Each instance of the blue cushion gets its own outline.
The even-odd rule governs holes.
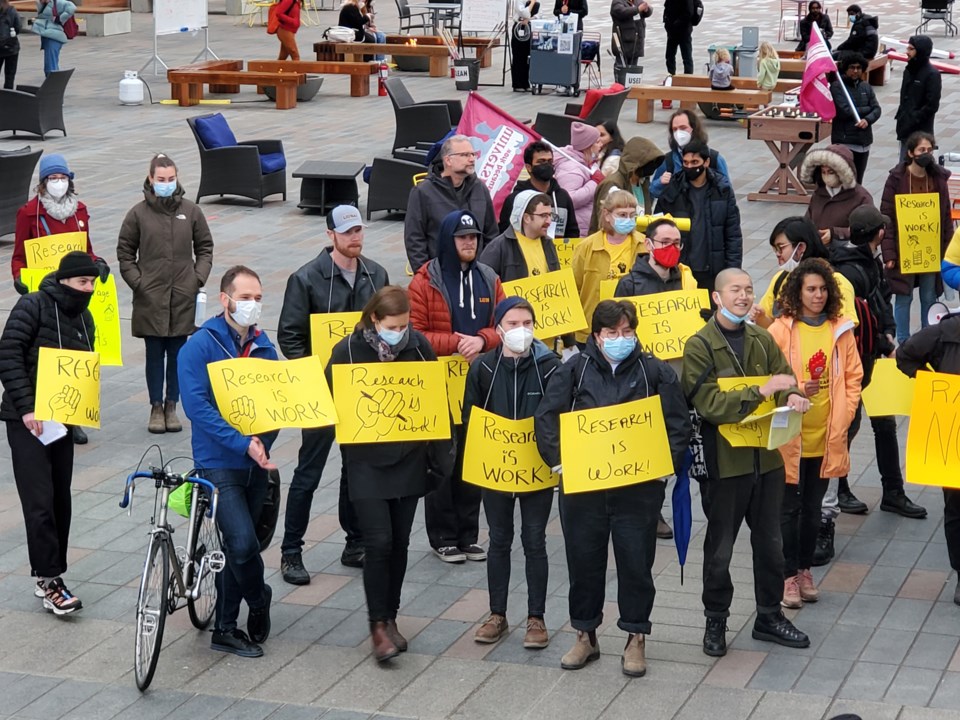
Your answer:
[[[268,174],[285,169],[286,165],[285,157],[283,153],[269,153],[260,155],[260,161],[262,174]]]
[[[224,147],[237,146],[237,140],[222,114],[218,113],[209,117],[199,118],[195,121],[196,130],[205,148],[209,150]]]

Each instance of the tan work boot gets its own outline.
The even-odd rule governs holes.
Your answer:
[[[182,426],[176,411],[177,402],[167,401],[164,405],[164,418],[165,428],[167,432],[179,432],[182,430]]]
[[[539,649],[546,648],[549,643],[549,636],[546,629],[544,621],[538,617],[528,617],[525,636],[523,643],[523,647],[529,649]]]
[[[477,630],[474,638],[476,643],[491,644],[498,642],[508,631],[508,625],[505,616],[497,614],[491,614],[487,620]]]
[[[148,432],[155,434],[162,434],[166,432],[166,427],[164,413],[164,406],[160,403],[151,404],[151,409],[150,418],[148,424]]]
[[[621,661],[623,674],[632,677],[640,677],[644,676],[647,668],[645,657],[645,635],[637,633],[629,635],[623,654]]]
[[[574,670],[583,668],[587,663],[599,659],[600,655],[599,647],[595,632],[591,633],[578,630],[577,639],[574,645],[561,659],[561,669]]]

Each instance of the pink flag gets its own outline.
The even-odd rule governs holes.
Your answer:
[[[800,110],[804,112],[815,112],[824,120],[831,120],[837,115],[830,90],[829,84],[825,76],[829,72],[837,72],[837,67],[824,40],[817,24],[813,23],[811,27],[811,35],[806,54],[806,65],[803,74],[799,96],[799,102]]]
[[[512,190],[524,165],[523,150],[531,141],[540,139],[540,135],[521,123],[476,92],[470,92],[458,128],[458,133],[471,137],[480,155],[476,163],[476,174],[490,192],[497,217],[506,198]]]

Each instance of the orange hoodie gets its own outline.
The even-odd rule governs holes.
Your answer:
[[[854,325],[852,321],[842,317],[833,321],[828,321],[832,327],[833,344],[830,355],[831,368],[829,394],[830,404],[826,436],[826,447],[820,474],[821,478],[844,477],[849,473],[850,460],[847,442],[847,432],[860,401],[863,370],[853,333]],[[768,329],[785,355],[796,377],[803,378],[804,365],[801,353],[799,328],[793,318],[779,317]],[[779,448],[785,464],[786,481],[790,484],[798,484],[803,434]]]

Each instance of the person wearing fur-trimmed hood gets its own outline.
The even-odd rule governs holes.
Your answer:
[[[805,216],[815,224],[825,245],[835,241],[846,241],[850,239],[849,215],[857,207],[874,204],[871,194],[857,182],[856,168],[851,150],[843,145],[833,144],[825,148],[809,151],[801,166],[800,178],[803,183],[816,185]]]

